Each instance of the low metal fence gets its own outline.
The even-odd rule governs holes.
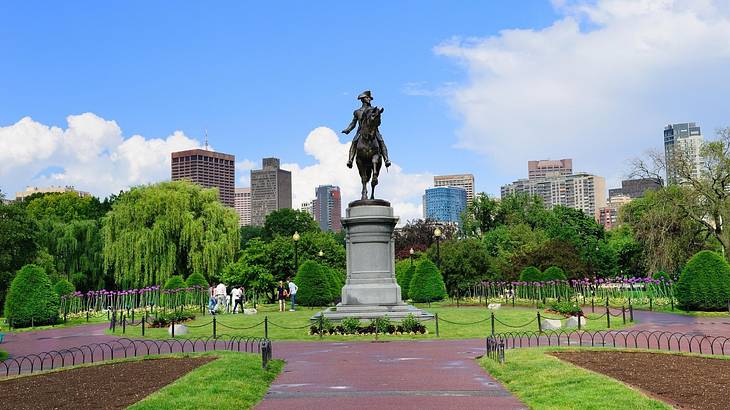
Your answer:
[[[486,338],[486,352],[485,356],[497,361],[502,364],[505,362],[505,345],[504,340],[499,339],[491,336]]]
[[[116,359],[154,355],[159,355],[213,351],[229,351],[255,353],[261,354],[263,368],[267,367],[273,353],[271,340],[265,338],[222,335],[218,337],[203,337],[183,339],[146,340],[122,338],[108,342],[94,343],[73,347],[8,358],[0,363],[0,377],[5,377],[30,373],[89,363],[96,363]]]

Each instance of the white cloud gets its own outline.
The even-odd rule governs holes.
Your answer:
[[[351,169],[346,168],[350,140],[340,141],[337,134],[331,129],[326,127],[318,127],[309,133],[304,144],[305,153],[314,158],[316,164],[305,166],[297,164],[282,164],[282,168],[292,172],[293,206],[298,209],[301,204],[314,198],[316,187],[320,185],[336,185],[340,187],[342,195],[343,212],[349,202],[360,198],[362,186],[355,166]],[[421,198],[425,189],[432,184],[433,178],[432,174],[406,174],[396,163],[387,170],[384,166],[381,170],[380,183],[375,189],[376,197],[387,199],[393,205],[395,213],[401,218],[400,222],[422,217]]]
[[[170,152],[200,147],[200,143],[178,131],[163,139],[134,135],[125,139],[120,128],[115,121],[109,121],[90,113],[67,116],[68,128],[51,127],[35,121],[27,116],[11,126],[0,127],[0,185],[8,191],[8,196],[28,185],[42,186],[49,185],[72,185],[100,196],[105,196],[136,185],[170,179]],[[53,168],[54,172],[44,173],[48,168]]]
[[[703,117],[719,122],[728,120],[720,103],[729,90],[727,75],[730,70],[730,4],[725,0],[600,0],[596,2],[554,0],[553,5],[565,16],[542,30],[513,29],[501,31],[498,35],[485,38],[453,39],[436,47],[435,53],[458,60],[469,73],[469,82],[450,93],[450,103],[464,121],[459,134],[459,146],[485,154],[505,174],[525,177],[525,161],[529,159],[573,157],[578,168],[612,177],[619,171],[626,173],[625,160],[661,143],[661,128],[669,122],[699,121]],[[720,123],[705,123],[704,135],[709,135]]]

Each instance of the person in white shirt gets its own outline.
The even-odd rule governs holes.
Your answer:
[[[226,287],[223,283],[219,283],[215,289],[215,293],[217,301],[217,305],[220,306],[222,311],[226,311],[227,309],[227,291]]]
[[[289,278],[288,281],[289,293],[291,300],[291,307],[290,311],[295,311],[296,302],[295,302],[298,289],[297,285]]]
[[[234,302],[234,306],[233,311],[234,314],[237,313],[237,309],[240,304],[241,309],[241,313],[243,313],[243,303],[242,296],[243,292],[241,287],[234,287],[231,292],[232,298]]]

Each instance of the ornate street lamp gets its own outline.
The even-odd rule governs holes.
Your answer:
[[[319,258],[320,257],[323,257],[324,255],[324,253],[321,249],[318,253]]]
[[[412,248],[410,248],[409,252],[410,256],[411,266],[413,265],[413,261],[414,249]]]
[[[437,264],[440,269],[440,238],[442,234],[441,228],[437,227],[436,227],[434,231],[434,235],[436,240],[437,250]]]
[[[296,230],[295,232],[292,237],[292,238],[294,242],[294,266],[295,274],[298,270],[298,241],[300,240],[300,236]]]

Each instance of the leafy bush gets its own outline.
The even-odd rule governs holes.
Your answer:
[[[564,280],[568,279],[565,273],[561,268],[555,266],[551,266],[545,270],[542,274],[542,281],[547,281]]]
[[[350,334],[355,334],[360,326],[361,322],[358,318],[351,317],[350,317],[343,319],[342,324],[343,329],[345,333]]]
[[[390,325],[391,327],[391,322],[389,317],[387,316],[383,316],[372,321],[377,333],[390,333],[389,330]]]
[[[655,273],[652,276],[653,279],[658,280],[662,280],[666,282],[673,281],[676,279],[666,272],[660,271]]]
[[[413,277],[409,286],[409,297],[415,302],[423,303],[442,300],[446,295],[446,288],[441,274],[436,266],[431,260],[424,258],[417,265]]]
[[[33,264],[29,264],[20,269],[13,280],[7,293],[4,312],[8,321],[15,327],[27,327],[32,325],[40,325],[54,324],[58,321],[59,297],[53,289],[46,273],[42,268]]]
[[[331,288],[331,275],[327,272],[328,268],[313,261],[309,260],[301,264],[294,281],[298,287],[298,291],[296,297],[297,303],[304,306],[324,306],[330,303],[332,299]]]
[[[726,309],[730,300],[730,266],[724,258],[715,252],[707,251],[700,251],[690,259],[682,271],[675,289],[675,293],[681,307],[688,310],[717,311]]]
[[[177,311],[159,315],[155,318],[151,320],[150,327],[157,328],[165,327],[169,326],[173,322],[178,323],[193,320],[195,319],[195,314],[188,312]]]
[[[168,290],[173,290],[187,287],[181,275],[172,275],[166,282],[163,288],[163,289]]]
[[[581,307],[574,303],[569,301],[564,301],[560,302],[556,302],[551,305],[550,310],[559,313],[563,315],[576,316],[582,316],[583,314]]]
[[[538,282],[542,281],[543,275],[540,270],[533,266],[529,266],[522,271],[520,275],[520,281],[525,282]]]
[[[328,281],[330,297],[330,302],[336,301],[341,295],[341,291],[344,284],[344,275],[340,272],[333,268],[322,266],[324,270],[325,269],[328,276]]]
[[[402,260],[396,263],[396,280],[398,284],[401,288],[401,298],[404,300],[408,300],[409,296],[408,294],[411,281],[416,268],[412,260]]]
[[[193,287],[198,286],[203,288],[207,288],[209,285],[204,276],[200,273],[195,272],[197,273],[192,273],[187,279],[185,283],[187,287]]]
[[[73,284],[66,279],[61,277],[53,286],[54,290],[59,297],[71,294],[75,292],[76,290]]]
[[[408,333],[412,332],[419,333],[425,333],[425,327],[419,320],[415,318],[413,314],[409,314],[401,321],[402,332]]]

